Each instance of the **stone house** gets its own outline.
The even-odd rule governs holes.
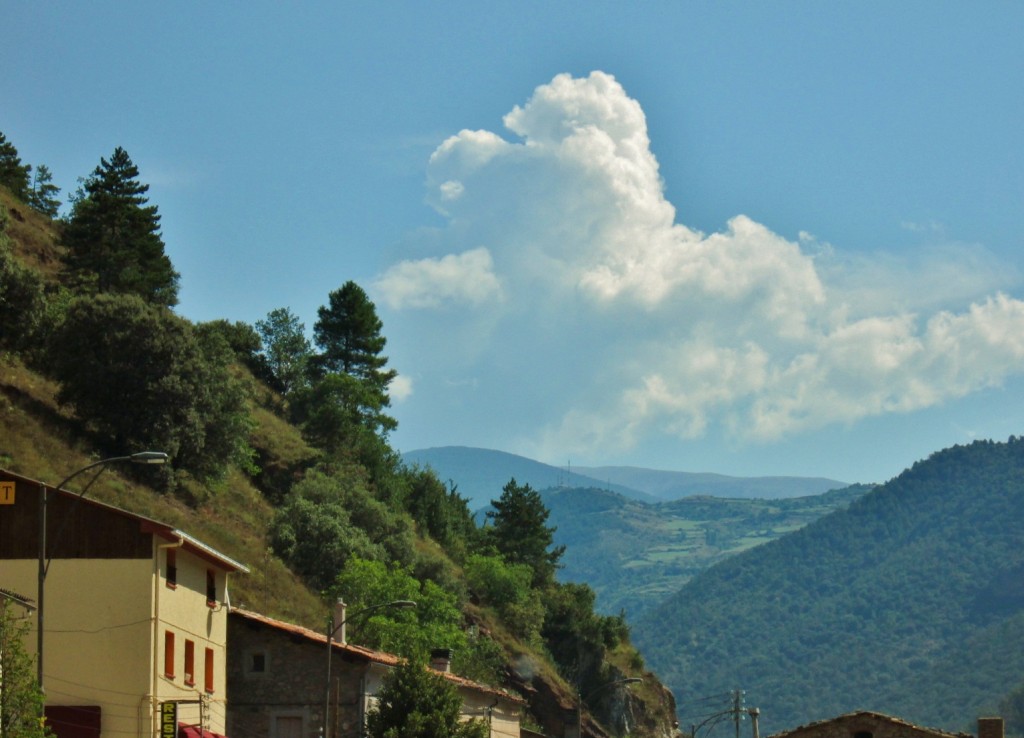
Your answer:
[[[247,568],[172,526],[0,469],[0,588],[27,593],[39,591],[40,523],[46,524],[44,559],[50,562],[43,579],[46,619],[40,617],[41,596],[26,650],[38,654],[39,622],[43,623],[44,644],[42,666],[47,722],[57,738],[108,738],[225,734],[228,577]]]
[[[773,735],[771,738],[972,738],[966,733],[952,733],[936,729],[918,726],[897,718],[876,712],[860,711],[812,723]],[[1003,720],[999,718],[978,718],[978,738],[1004,738]]]
[[[239,608],[231,608],[228,620],[228,732],[247,738],[351,738],[362,735],[367,713],[375,705],[375,696],[388,669],[400,663],[397,656],[346,643],[343,626],[328,645],[327,635]],[[519,738],[520,711],[526,702],[517,696],[452,675],[443,652],[431,666],[456,685],[463,700],[463,715],[467,718],[483,718],[489,723],[491,737]],[[328,657],[330,661],[330,681],[328,686]]]

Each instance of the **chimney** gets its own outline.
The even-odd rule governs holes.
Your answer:
[[[452,649],[434,649],[431,651],[430,662],[431,668],[442,673],[451,673],[451,661],[453,653]]]
[[[1004,722],[1002,717],[978,717],[978,738],[1004,738]]]
[[[330,636],[344,645],[346,642],[346,612],[347,606],[340,597],[334,605],[332,619],[332,626],[333,630]]]

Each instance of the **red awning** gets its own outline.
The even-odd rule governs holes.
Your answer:
[[[178,738],[227,738],[227,737],[201,728],[200,726],[189,725],[179,722],[178,725]]]

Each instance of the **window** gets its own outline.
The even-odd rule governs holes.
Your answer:
[[[171,588],[176,588],[177,582],[176,549],[171,548],[166,550],[166,571],[165,573],[166,585]]]
[[[168,678],[173,679],[175,675],[174,663],[175,641],[175,636],[173,632],[169,631],[165,631],[164,658],[165,666],[164,675]]]
[[[194,674],[195,646],[193,641],[186,638],[184,652],[184,676],[185,684],[189,686],[194,686],[195,682]]]
[[[267,676],[270,666],[270,656],[267,650],[259,648],[245,650],[243,657],[242,664],[246,678],[257,679],[261,679]]]
[[[205,653],[205,667],[204,686],[207,693],[214,693],[214,651],[210,648],[206,648]]]
[[[206,590],[207,604],[212,607],[216,605],[217,596],[216,587],[216,579],[214,571],[208,568],[206,579]]]
[[[254,673],[264,673],[266,670],[266,657],[264,652],[255,652],[251,654],[250,663],[250,671]]]

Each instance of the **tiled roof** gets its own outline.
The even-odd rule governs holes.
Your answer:
[[[35,610],[34,600],[7,589],[0,588],[0,596],[16,603],[30,610]]]
[[[327,635],[305,627],[271,618],[255,612],[232,606],[230,614],[321,644],[327,644]],[[398,665],[401,661],[400,656],[331,639],[331,646],[337,652],[346,653],[388,666]],[[456,685],[479,692],[496,696],[516,704],[526,704],[525,700],[508,692],[463,678],[454,674],[430,669]]]
[[[321,633],[305,627],[268,617],[255,612],[236,607],[231,607],[230,614],[244,618],[290,634],[302,637],[317,643],[326,644],[327,638],[325,633]],[[372,661],[390,666],[397,665],[400,661],[398,656],[339,641],[332,639],[332,647],[335,651],[352,654]]]
[[[916,725],[902,719],[873,711],[861,710],[806,724],[789,730],[774,734],[768,738],[782,738],[805,730],[831,723],[858,718],[870,718],[885,721],[906,728],[930,733],[937,736],[948,736],[952,738],[966,738],[971,734],[961,733],[954,733],[942,730]]]

